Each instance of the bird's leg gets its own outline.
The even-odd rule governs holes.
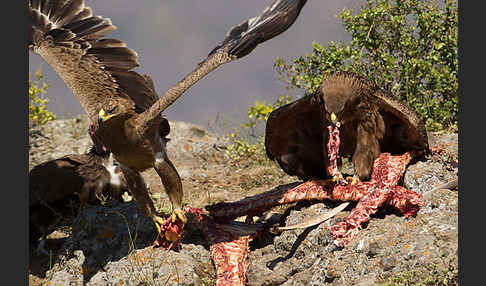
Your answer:
[[[163,223],[164,219],[156,215],[156,210],[152,200],[150,197],[144,180],[140,173],[129,168],[122,165],[120,166],[126,181],[129,189],[135,199],[140,210],[144,215],[152,218],[160,236],[160,230]]]
[[[182,183],[179,175],[177,171],[172,163],[165,153],[156,159],[155,165],[155,169],[160,178],[163,185],[171,203],[172,207],[172,213],[171,218],[174,223],[176,219],[180,219],[184,224],[187,220],[187,219],[182,208],[182,200],[183,196]]]
[[[357,139],[355,151],[353,155],[352,160],[354,167],[354,172],[353,181],[362,180],[370,176],[374,161],[380,154],[380,148],[379,143],[375,135],[374,128],[370,126],[359,124],[357,128]]]

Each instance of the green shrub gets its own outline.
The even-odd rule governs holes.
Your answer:
[[[234,132],[227,138],[230,142],[228,149],[230,158],[234,160],[254,158],[260,161],[267,156],[264,153],[264,136],[263,132],[264,126],[271,112],[279,107],[291,102],[295,99],[288,95],[286,96],[280,96],[274,103],[266,103],[266,101],[262,101],[256,100],[254,104],[248,109],[248,115],[249,121],[240,125],[240,128]]]
[[[352,38],[349,44],[330,42],[324,46],[313,42],[313,54],[297,57],[289,64],[281,59],[275,60],[275,67],[281,78],[289,85],[312,92],[318,87],[324,76],[339,71],[353,71],[374,80],[377,85],[386,90],[390,90],[396,96],[409,104],[425,122],[429,130],[447,128],[457,124],[458,98],[457,94],[458,84],[457,32],[458,28],[457,0],[367,0],[356,13],[351,9],[343,9],[338,16],[342,21],[345,28]]]
[[[349,44],[330,42],[324,46],[312,42],[313,54],[296,57],[290,64],[280,58],[276,58],[274,66],[281,80],[285,82],[289,94],[292,89],[301,88],[310,93],[314,92],[324,77],[338,71],[352,71],[369,78],[382,88],[390,91],[413,108],[424,121],[429,130],[437,130],[457,126],[458,99],[457,95],[458,83],[457,74],[458,70],[457,47],[457,0],[432,0],[428,1],[412,0],[367,0],[356,13],[350,9],[343,9],[338,16],[342,21],[345,28],[352,38]],[[257,101],[248,110],[248,122],[241,124],[240,128],[229,136],[229,156],[234,160],[264,157],[264,138],[262,130],[270,113],[277,108],[295,99],[288,95],[282,96],[273,103]]]
[[[36,80],[31,80],[31,75],[29,72],[29,125],[30,127],[43,125],[49,121],[56,119],[55,115],[46,109],[46,105],[50,99],[45,98],[44,94],[45,95],[49,87],[43,80],[43,75],[39,68],[35,73]]]

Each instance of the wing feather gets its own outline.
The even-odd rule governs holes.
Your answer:
[[[250,53],[257,45],[270,39],[282,33],[290,27],[294,23],[307,0],[276,0],[273,4],[265,9],[261,15],[247,20],[231,28],[223,42],[212,50],[209,55],[222,48],[228,47],[230,54],[240,58]]]
[[[307,180],[313,178],[324,178],[326,175],[327,161],[324,153],[323,138],[321,123],[320,108],[315,97],[310,94],[304,97],[281,107],[273,111],[270,115],[267,121],[265,135],[265,146],[268,158],[272,160],[276,160],[280,166],[287,174],[300,177],[298,179]]]
[[[83,0],[30,0],[30,8],[31,22],[30,48],[41,56],[59,75],[77,98],[89,116],[92,121],[96,120],[99,109],[106,108],[115,102],[122,103],[137,112],[142,112],[154,103],[154,94],[145,78],[130,70],[139,66],[137,53],[133,50],[126,47],[125,43],[117,39],[102,39],[107,33],[116,29],[110,19],[99,16],[93,16],[91,8],[85,6]]]
[[[418,116],[408,105],[398,99],[389,92],[386,92],[379,89],[372,95],[375,99],[380,107],[379,111],[382,116],[385,123],[385,133],[382,144],[381,144],[383,152],[400,153],[413,150],[418,151],[418,155],[428,153],[429,148],[428,143],[428,139],[425,127],[422,120]]]

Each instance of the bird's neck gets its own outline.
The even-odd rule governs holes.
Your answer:
[[[177,83],[172,87],[147,110],[140,115],[140,118],[143,118],[141,123],[150,126],[152,123],[160,120],[163,111],[172,104],[187,90],[198,81],[221,65],[236,59],[223,50],[211,55],[183,79]]]

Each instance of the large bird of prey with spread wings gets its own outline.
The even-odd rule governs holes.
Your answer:
[[[168,122],[162,115],[163,111],[196,82],[221,65],[247,55],[259,44],[283,32],[292,25],[306,1],[277,0],[259,16],[233,28],[226,39],[210,53],[208,57],[183,79],[177,83],[159,98],[155,92],[152,81],[149,76],[142,76],[130,69],[139,66],[136,52],[126,46],[124,42],[117,39],[103,38],[108,32],[116,29],[109,19],[93,15],[91,9],[85,5],[83,0],[29,0],[29,11],[31,20],[29,48],[43,58],[63,80],[77,98],[95,126],[95,136],[114,154],[115,158],[121,165],[121,169],[142,213],[152,218],[159,231],[163,220],[157,216],[153,203],[147,192],[146,187],[140,172],[153,167],[160,177],[173,207],[173,219],[186,220],[182,207],[182,188],[181,179],[166,153],[166,136],[169,132]]]
[[[351,72],[338,72],[324,78],[320,86],[316,91],[273,111],[268,118],[266,127],[265,142],[267,156],[272,160],[276,160],[281,167],[287,174],[297,176],[303,180],[328,178],[329,158],[326,149],[329,139],[328,127],[337,125],[341,126],[341,145],[339,152],[341,156],[351,156],[354,168],[355,182],[369,177],[371,173],[374,160],[383,152],[389,152],[393,154],[402,154],[410,150],[416,158],[426,155],[429,149],[427,135],[424,124],[413,109],[398,99],[392,94],[381,89],[370,80]],[[343,176],[340,174],[332,176]]]

